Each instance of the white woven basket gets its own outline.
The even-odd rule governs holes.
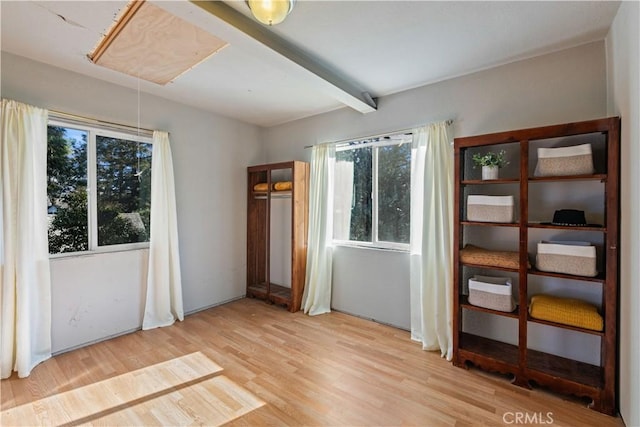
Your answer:
[[[536,262],[538,270],[549,272],[561,273],[580,276],[593,277],[598,274],[596,266],[596,247],[588,242],[567,242],[543,241],[537,244]]]
[[[497,196],[475,195],[469,195],[467,199],[467,217],[468,221],[507,223],[513,222],[514,216],[514,196]]]
[[[583,144],[569,147],[551,148],[537,148],[538,159],[534,175],[539,177],[550,176],[579,175],[585,175],[594,173],[591,144]]]
[[[512,312],[516,306],[512,293],[512,288],[511,279],[506,277],[474,276],[470,278],[468,283],[469,291],[468,299],[470,304],[481,307],[504,312]]]

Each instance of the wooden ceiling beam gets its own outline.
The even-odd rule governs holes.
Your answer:
[[[239,30],[260,43],[323,81],[327,92],[340,102],[362,113],[376,112],[377,104],[368,92],[361,89],[350,78],[340,75],[337,71],[332,70],[310,54],[284,39],[235,9],[221,1],[190,1],[194,4]]]

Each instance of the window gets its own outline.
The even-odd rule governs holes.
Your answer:
[[[110,131],[103,129],[61,122],[50,121],[48,128],[48,148],[47,163],[48,185],[49,254],[115,249],[119,250],[146,246],[149,239],[152,146],[150,138]]]
[[[409,245],[410,235],[411,135],[400,134],[348,143],[337,146],[334,173],[334,240],[378,247],[405,248]]]

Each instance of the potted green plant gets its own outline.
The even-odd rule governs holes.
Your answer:
[[[482,166],[482,179],[485,180],[498,179],[498,170],[509,163],[506,158],[506,152],[502,150],[498,152],[477,153],[472,156],[472,159],[476,166]]]

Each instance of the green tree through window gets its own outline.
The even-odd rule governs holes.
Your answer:
[[[139,143],[110,137],[96,136],[97,170],[98,242],[99,246],[148,241],[148,234],[150,217],[151,167],[151,144]]]
[[[87,161],[87,133],[58,126],[48,126],[47,163],[48,189],[48,206],[49,226],[48,233],[50,253],[78,252],[88,250]]]
[[[371,147],[367,147],[357,149],[341,151],[336,154],[336,162],[341,162],[353,164],[353,175],[351,184],[352,190],[352,197],[350,201],[350,221],[349,236],[344,240],[349,240],[365,242],[370,242],[372,238],[372,154]]]
[[[410,195],[411,163],[411,147],[409,143],[398,145],[378,147],[378,240],[383,241],[409,244],[410,240]]]
[[[70,127],[48,126],[48,154],[47,163],[48,183],[49,253],[80,252],[103,246],[149,241],[151,181],[151,163],[152,145],[146,142],[134,141],[122,137],[103,134],[98,130],[89,129],[81,130]],[[95,194],[96,214],[89,215],[91,203],[89,194]],[[91,169],[95,175],[93,191],[87,191]],[[96,158],[95,165],[88,165],[87,158]],[[94,157],[88,152],[95,146]],[[95,145],[88,143],[91,138]]]
[[[410,137],[406,135],[395,135],[389,137],[353,142],[338,147],[336,151],[334,201],[334,238],[341,241],[370,242],[376,245],[407,245],[410,239],[410,200],[411,152]]]

